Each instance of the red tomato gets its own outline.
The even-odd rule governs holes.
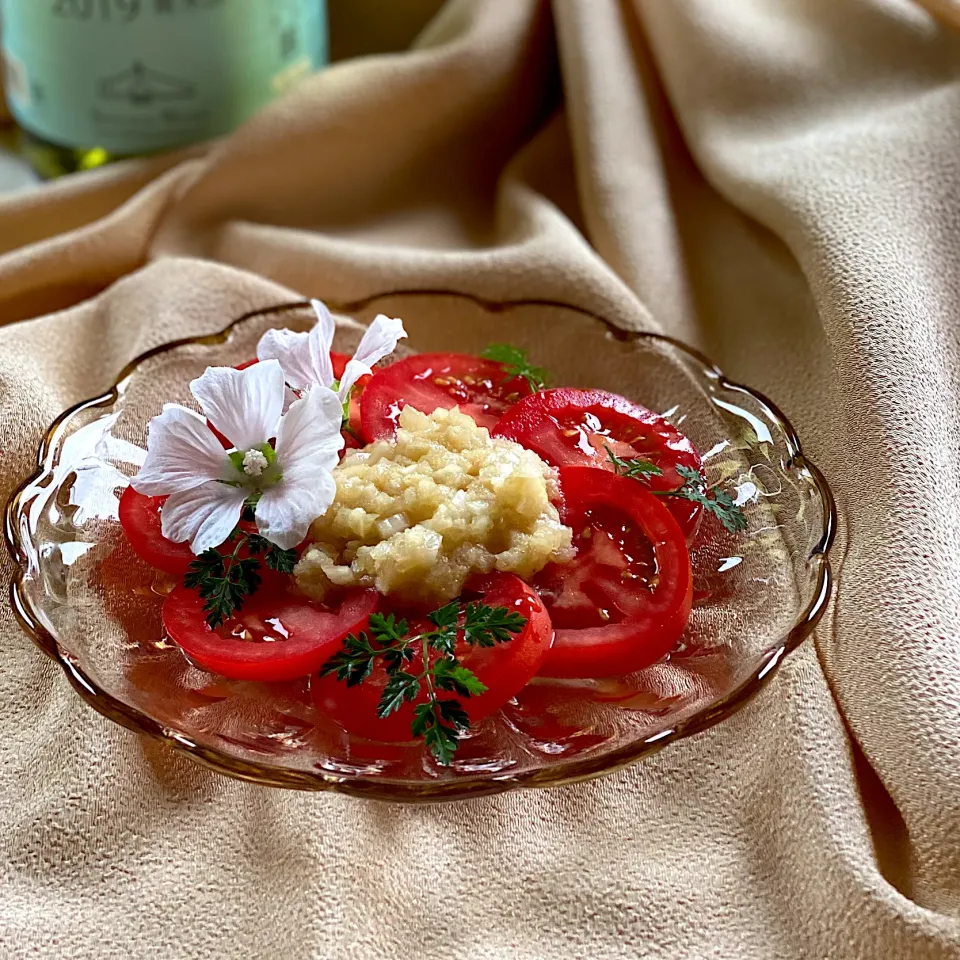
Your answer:
[[[152,566],[178,577],[183,575],[195,557],[187,543],[175,543],[162,535],[160,509],[166,498],[146,496],[137,492],[132,486],[128,486],[121,496],[118,509],[119,521],[135,553]]]
[[[656,661],[673,648],[685,628],[692,605],[692,569],[683,533],[663,503],[635,480],[591,467],[572,466],[560,468],[560,480],[564,495],[563,521],[573,528],[577,557],[567,564],[550,564],[533,581],[550,615],[557,636],[540,672],[544,676],[575,678],[627,675]]]
[[[400,411],[408,404],[428,415],[437,409],[457,406],[482,426],[492,428],[513,404],[531,393],[531,388],[523,377],[508,377],[500,363],[463,354],[440,353],[413,355],[376,371],[363,394],[360,405],[364,433],[371,441],[390,438],[395,434]]]
[[[214,630],[206,622],[203,601],[196,590],[180,586],[170,594],[163,606],[163,623],[169,635],[194,663],[202,668],[232,679],[268,682],[290,680],[313,673],[335,652],[346,635],[363,629],[370,614],[376,610],[379,595],[373,590],[349,591],[338,604],[332,607],[309,600],[290,591],[290,577],[267,573],[259,590],[248,598],[239,612]]]
[[[557,467],[577,464],[615,470],[605,447],[622,459],[640,458],[651,460],[663,473],[649,478],[649,488],[662,491],[676,489],[684,484],[676,469],[679,465],[700,471],[701,459],[691,442],[663,417],[616,394],[595,390],[556,388],[539,392],[520,401],[506,413],[493,431],[494,435],[516,441]],[[693,538],[703,507],[684,499],[670,498],[666,504],[687,538]]]
[[[528,620],[523,632],[504,643],[491,647],[470,646],[460,639],[455,654],[462,664],[474,672],[488,690],[479,696],[464,698],[452,692],[440,692],[440,699],[458,699],[473,723],[494,712],[524,687],[540,668],[553,640],[549,618],[537,594],[519,578],[511,574],[495,573],[471,585],[472,591],[482,596],[485,603],[518,611]],[[414,702],[409,702],[385,719],[377,718],[377,706],[387,678],[382,659],[378,659],[372,674],[359,685],[349,687],[334,675],[312,678],[312,689],[318,710],[331,718],[349,732],[368,739],[397,742],[410,740],[415,704],[426,701],[425,692]],[[413,660],[404,669],[412,674],[423,671],[423,651],[418,649]],[[424,621],[410,624],[411,630],[430,629],[432,625]]]

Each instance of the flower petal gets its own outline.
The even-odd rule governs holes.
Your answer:
[[[244,489],[217,482],[206,482],[192,490],[170,496],[161,509],[161,531],[164,536],[175,542],[189,541],[194,554],[199,555],[209,548],[218,546],[227,539],[239,522],[247,493]]]
[[[274,359],[280,363],[286,382],[296,389],[301,389],[310,385],[315,381],[316,374],[311,359],[310,335],[306,332],[297,332],[286,329],[273,329],[266,332],[260,339],[257,349],[257,356],[261,362]]]
[[[343,413],[342,405],[337,396],[328,388],[316,385],[300,400],[294,403],[283,417],[278,430],[276,444],[277,459],[284,478],[303,470],[320,474],[331,471],[338,461],[344,441],[340,431]]]
[[[306,537],[310,524],[327,510],[336,495],[336,484],[331,472],[337,461],[344,442],[341,434],[342,406],[336,395],[326,387],[314,386],[304,398],[293,404],[281,422],[276,445],[278,463],[282,471],[282,480],[278,485],[263,492],[256,510],[258,530],[267,539],[284,549],[291,549]]]
[[[256,519],[259,532],[265,538],[283,549],[292,549],[304,540],[313,521],[324,514],[336,496],[336,483],[331,473],[302,470],[292,475],[285,473],[282,481],[262,494],[256,509]]]
[[[223,476],[228,461],[222,446],[211,431],[203,418],[193,411],[181,406],[172,404],[165,407],[162,413],[151,420],[148,435],[148,451],[143,466],[131,482],[137,492],[150,496],[161,496],[188,491],[207,481],[218,479]]]
[[[372,372],[372,366],[394,351],[399,340],[407,336],[402,320],[379,314],[370,324],[364,334],[353,358],[347,364],[338,392],[342,401],[346,399],[350,390],[359,378]]]
[[[202,376],[191,383],[190,389],[209,421],[239,450],[245,450],[263,443],[276,436],[285,398],[284,374],[279,361],[271,359],[253,365],[243,370],[238,370],[228,367],[209,367]]]
[[[325,304],[318,300],[311,300],[311,304],[317,317],[317,323],[311,330],[309,334],[309,341],[310,361],[313,372],[313,378],[310,383],[330,387],[334,381],[334,373],[330,353],[335,330],[335,323],[331,314]]]

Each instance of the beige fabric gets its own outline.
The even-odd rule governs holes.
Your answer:
[[[552,12],[534,0],[454,0],[425,31],[413,52],[346,63],[321,75],[202,157],[122,166],[0,203],[0,384],[1,496],[28,470],[41,429],[64,406],[102,388],[135,352],[288,295],[282,287],[342,300],[400,286],[441,286],[495,297],[546,296],[588,306],[629,325],[660,328],[689,339],[783,404],[836,488],[842,519],[836,559],[840,596],[812,642],[790,658],[769,690],[732,720],[618,775],[577,787],[419,809],[254,788],[218,777],[112,726],[85,707],[3,613],[0,679],[0,955],[14,957],[415,957],[960,958],[960,438],[960,266],[960,40],[907,0],[554,0]]]

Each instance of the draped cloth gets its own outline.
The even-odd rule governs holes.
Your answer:
[[[452,0],[427,22],[410,49],[348,60],[320,73],[219,143],[80,175],[0,201],[0,498],[30,471],[42,430],[64,407],[104,389],[133,355],[176,337],[215,330],[246,310],[305,294],[344,302],[399,288],[441,288],[497,299],[551,298],[595,311],[626,328],[664,331],[699,346],[734,377],[769,393],[785,410],[837,493],[836,597],[814,638],[789,657],[772,684],[737,716],[617,774],[581,785],[420,808],[266,789],[220,777],[95,715],[19,630],[9,609],[0,610],[0,955],[13,957],[554,958],[960,958],[960,259],[960,34],[909,0]],[[389,5],[399,35],[413,34],[438,4],[400,0]]]

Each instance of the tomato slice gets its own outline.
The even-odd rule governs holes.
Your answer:
[[[554,466],[583,465],[615,470],[606,448],[621,459],[643,458],[653,462],[663,473],[648,480],[651,489],[663,491],[672,490],[684,485],[676,467],[686,467],[700,471],[702,462],[691,441],[663,417],[619,395],[603,391],[556,388],[538,392],[518,402],[500,421],[493,433],[520,443]],[[689,540],[695,534],[702,512],[701,505],[679,498],[671,498],[666,504]]]
[[[118,508],[119,521],[129,542],[137,556],[154,567],[178,577],[185,574],[190,564],[195,558],[188,543],[177,543],[164,537],[161,530],[161,509],[166,497],[151,497],[138,493],[132,486],[128,486],[121,495]]]
[[[569,466],[560,468],[560,482],[564,494],[563,521],[573,528],[577,556],[569,563],[548,565],[533,581],[552,619],[556,638],[540,672],[544,676],[571,678],[600,677],[628,674],[655,662],[672,649],[686,626],[692,603],[692,569],[683,533],[663,503],[635,480],[592,467]]]
[[[438,409],[457,406],[481,426],[492,428],[513,404],[532,393],[529,384],[521,377],[509,377],[500,363],[463,354],[437,353],[413,355],[376,371],[363,393],[360,404],[363,433],[371,441],[392,438],[396,432],[400,412],[408,403],[427,415]]]
[[[238,613],[214,630],[207,624],[203,601],[196,590],[180,586],[173,591],[164,603],[162,614],[164,626],[170,637],[197,666],[232,679],[256,681],[283,681],[305,676],[317,670],[336,651],[345,635],[363,629],[370,614],[376,610],[379,596],[374,590],[352,590],[333,606],[318,603],[293,592],[289,576],[267,573],[258,591],[246,601]]]
[[[512,574],[496,573],[471,584],[471,591],[492,606],[503,606],[521,613],[528,620],[525,629],[510,640],[492,647],[471,646],[459,639],[456,650],[456,657],[488,687],[487,691],[475,697],[463,698],[452,692],[440,692],[440,699],[458,699],[473,723],[494,712],[519,692],[539,670],[553,640],[550,620],[539,597],[528,585]],[[349,732],[368,739],[395,742],[410,741],[415,704],[426,700],[426,693],[384,719],[377,718],[377,704],[388,679],[382,660],[378,659],[371,675],[359,685],[349,687],[333,675],[311,678],[312,690],[318,710],[331,718]],[[423,670],[423,651],[418,649],[413,660],[403,669],[417,674]],[[411,630],[430,629],[432,624],[410,622]]]

